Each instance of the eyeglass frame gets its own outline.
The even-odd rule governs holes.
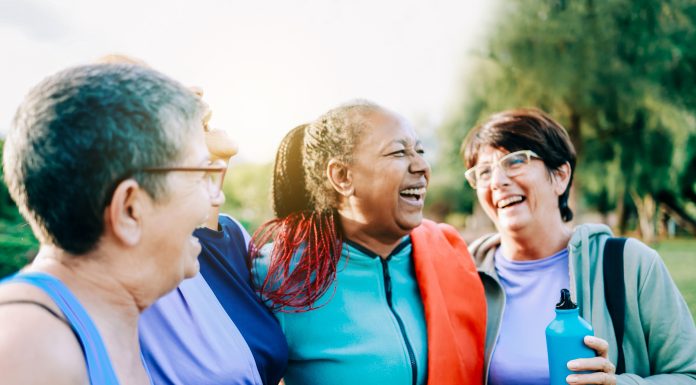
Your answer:
[[[222,190],[222,186],[225,174],[228,167],[226,163],[221,160],[213,162],[209,166],[189,167],[182,166],[172,167],[159,166],[151,167],[147,167],[139,169],[138,171],[143,172],[152,172],[156,173],[163,172],[161,173],[172,172],[221,172],[220,180],[216,187],[218,195]],[[218,164],[217,166],[214,164]]]
[[[533,159],[543,160],[542,158],[532,150],[519,150],[507,154],[503,156],[497,160],[491,163],[491,170],[497,166],[501,168],[505,173],[506,176],[511,177],[519,175],[519,174],[510,175],[507,170],[501,166],[502,162],[513,155],[516,155],[522,153],[526,155],[528,159],[528,163],[526,165]],[[464,174],[465,178],[469,184],[473,189],[484,188],[482,187],[477,187],[475,181],[473,181],[471,176],[479,165],[477,164],[465,171]],[[488,184],[490,186],[490,180]]]

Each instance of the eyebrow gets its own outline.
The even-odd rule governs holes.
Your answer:
[[[400,144],[404,146],[405,147],[409,147],[409,144],[407,140],[408,139],[401,139],[393,140],[388,143],[385,147],[385,148],[393,144]],[[415,147],[422,144],[421,140],[416,140],[415,144],[412,146]]]

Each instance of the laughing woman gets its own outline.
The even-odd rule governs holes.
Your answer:
[[[591,373],[570,375],[567,379],[570,384],[696,384],[696,329],[685,303],[658,254],[638,240],[627,239],[623,252],[625,315],[616,325],[612,321],[604,294],[605,286],[622,279],[615,275],[604,281],[604,245],[613,234],[605,225],[583,224],[572,229],[565,224],[574,216],[567,202],[575,166],[575,150],[564,128],[539,110],[511,110],[494,115],[470,132],[463,145],[467,179],[476,192],[479,202],[498,230],[498,234],[485,236],[472,244],[470,249],[478,267],[486,292],[489,313],[486,343],[486,380],[488,384],[548,384],[549,376],[544,330],[553,317],[560,288],[570,289],[583,317],[592,324],[597,337],[585,337],[585,344],[597,351],[597,358],[572,360],[567,366],[574,371],[585,370]],[[616,331],[624,328],[623,337]]]
[[[297,127],[283,140],[275,161],[273,199],[277,218],[265,224],[253,237],[258,248],[271,239],[273,243],[262,248],[260,257],[254,262],[262,295],[274,309],[287,338],[290,355],[285,380],[287,385],[400,384],[475,384],[481,382],[485,315],[485,301],[482,287],[463,241],[453,228],[422,220],[423,202],[430,175],[430,167],[423,157],[423,147],[412,127],[400,117],[374,104],[360,102],[332,109],[310,125]]]

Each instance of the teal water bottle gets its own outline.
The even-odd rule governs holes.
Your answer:
[[[593,335],[593,330],[590,324],[580,317],[578,307],[570,300],[570,293],[568,289],[562,289],[560,301],[556,306],[556,316],[546,329],[546,335],[550,380],[550,385],[567,385],[566,377],[573,373],[590,373],[588,372],[573,372],[567,368],[568,361],[580,358],[591,358],[596,356],[595,351],[586,346],[583,341],[585,335]]]

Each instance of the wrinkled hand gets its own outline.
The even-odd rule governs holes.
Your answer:
[[[567,367],[573,371],[590,371],[594,373],[586,374],[571,374],[565,379],[568,383],[573,385],[578,384],[601,384],[616,385],[615,366],[608,359],[608,350],[609,346],[607,340],[592,336],[585,336],[584,341],[586,345],[596,351],[598,357],[590,358],[576,359],[568,362]]]
[[[226,162],[228,162],[231,157],[237,154],[238,146],[229,136],[226,131],[218,129],[209,129],[209,122],[212,116],[212,111],[207,103],[203,99],[204,92],[201,88],[194,86],[188,87],[193,93],[199,97],[204,106],[205,110],[203,118],[203,126],[205,133],[205,140],[207,148],[214,160],[220,159]]]
[[[214,160],[221,159],[226,162],[237,153],[237,145],[229,136],[226,131],[218,129],[213,129],[205,132],[205,141],[209,151]]]

